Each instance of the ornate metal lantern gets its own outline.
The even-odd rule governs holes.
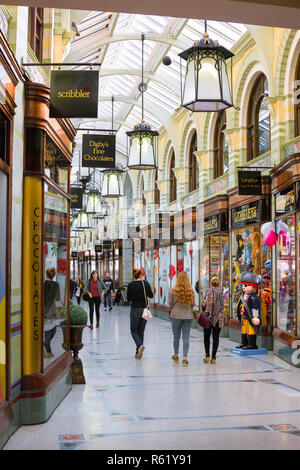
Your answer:
[[[142,82],[140,83],[138,88],[142,95],[142,121],[134,127],[133,131],[126,132],[130,139],[130,144],[128,164],[128,168],[133,169],[142,170],[153,169],[157,168],[155,154],[155,137],[160,134],[156,131],[151,130],[151,126],[144,121],[144,93],[147,89],[147,85],[144,81],[144,43],[145,37],[143,33],[141,36],[142,44]]]
[[[134,127],[133,131],[129,131],[125,133],[130,137],[130,148],[129,153],[128,168],[133,169],[143,170],[148,169],[155,169],[156,167],[155,145],[154,138],[160,134],[156,131],[152,131],[150,125],[143,120]]]
[[[102,172],[103,174],[102,190],[101,193],[102,197],[111,198],[116,198],[124,195],[124,188],[122,178],[123,171],[116,169],[107,169]]]
[[[179,54],[180,57],[187,61],[184,83],[182,93],[182,101],[181,106],[186,108],[194,112],[203,112],[220,111],[233,105],[226,64],[226,60],[233,57],[235,55],[216,41],[211,40],[205,30],[203,38],[195,42],[193,46]]]
[[[101,198],[100,193],[99,191],[95,189],[91,189],[86,196],[86,212],[89,214],[93,214],[100,213],[101,211]]]

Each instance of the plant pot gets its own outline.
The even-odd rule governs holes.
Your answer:
[[[78,359],[78,351],[83,348],[82,337],[83,329],[87,326],[85,325],[70,325],[70,349],[72,350],[73,354],[74,360]],[[67,349],[66,340],[66,327],[65,325],[61,325],[63,332],[64,342],[62,345],[64,349]]]
[[[73,353],[72,374],[72,384],[86,384],[81,360],[78,356],[78,351],[83,348],[82,337],[83,330],[86,325],[70,325],[70,348]],[[61,325],[63,332],[64,342],[62,345],[64,349],[67,349],[66,338],[66,325]]]

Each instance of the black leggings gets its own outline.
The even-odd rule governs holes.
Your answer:
[[[219,337],[221,329],[218,322],[217,322],[215,327],[212,326],[212,325],[208,328],[204,328],[204,343],[206,356],[210,355],[209,350],[210,352],[210,338],[212,332],[213,340],[213,345],[212,358],[216,358],[216,356],[219,344]]]
[[[93,320],[94,306],[95,304],[96,315],[96,319],[98,323],[100,319],[100,310],[101,298],[99,297],[93,297],[89,300],[90,318],[90,322],[91,326],[93,324]]]

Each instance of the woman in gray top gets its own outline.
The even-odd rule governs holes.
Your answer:
[[[175,286],[169,290],[168,302],[171,310],[170,317],[172,323],[172,327],[174,338],[173,340],[174,354],[172,358],[177,364],[179,361],[179,345],[181,333],[182,333],[183,345],[183,357],[182,364],[185,368],[188,364],[188,360],[187,358],[189,347],[189,340],[191,327],[193,318],[194,296],[194,291],[192,287],[188,276],[186,272],[182,271],[177,276],[177,281]]]

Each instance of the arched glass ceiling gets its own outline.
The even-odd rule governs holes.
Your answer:
[[[182,50],[191,46],[193,42],[201,37],[204,31],[204,20],[184,19],[165,17],[104,12],[90,12],[78,25],[80,36],[73,40],[64,60],[69,61],[100,62],[99,97],[98,120],[74,120],[75,126],[106,129],[110,129],[112,112],[111,97],[115,96],[114,107],[114,128],[118,129],[117,138],[117,149],[122,155],[127,153],[127,137],[125,133],[141,120],[141,95],[138,89],[138,85],[141,81],[141,53],[142,47],[141,34],[145,33],[144,52],[144,62],[145,80],[148,84],[148,88],[144,95],[144,118],[156,131],[166,122],[168,118],[180,105],[180,61],[178,55]],[[220,44],[229,49],[235,44],[246,31],[245,25],[224,22],[208,21],[208,32],[212,39],[218,40]],[[172,63],[168,68],[162,64],[162,58],[166,55],[170,56]],[[81,131],[78,135],[78,148],[81,144]],[[76,166],[76,157],[73,162]]]

